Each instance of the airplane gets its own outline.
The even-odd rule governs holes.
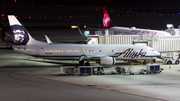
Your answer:
[[[143,29],[132,27],[130,28],[126,27],[122,27],[114,26],[114,25],[111,20],[105,8],[106,7],[102,7],[102,11],[103,23],[103,27],[100,28],[105,29],[109,29],[109,31],[113,31],[115,34],[128,35],[148,35],[153,36],[151,35],[158,36],[171,36],[171,34],[167,32],[158,30]]]
[[[5,42],[10,43],[12,44],[13,42],[13,36],[5,32],[4,26],[1,24],[0,25],[0,39]]]
[[[150,47],[137,45],[117,45],[113,44],[109,45],[105,44],[100,44],[96,45],[92,44],[91,45],[87,44],[53,44],[50,39],[46,36],[45,36],[47,40],[47,43],[38,41],[34,39],[22,25],[17,19],[14,15],[8,15],[8,18],[11,29],[12,34],[14,37],[13,45],[12,43],[11,46],[14,50],[15,51],[25,54],[35,57],[37,57],[45,59],[62,60],[77,60],[79,61],[79,65],[84,65],[84,61],[87,61],[84,66],[88,66],[90,65],[89,61],[95,61],[101,65],[114,65],[116,62],[116,60],[126,60],[130,61],[143,60],[151,60],[155,58],[156,57],[160,56],[159,52]]]

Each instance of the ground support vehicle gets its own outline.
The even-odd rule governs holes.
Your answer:
[[[93,70],[92,66],[79,66],[78,69],[78,74],[81,75],[86,75],[86,74],[90,76],[92,73],[93,75]]]
[[[161,71],[160,65],[158,64],[147,64],[146,66],[146,70],[147,74],[156,73],[160,73]]]
[[[60,75],[64,75],[62,76],[69,75],[73,75],[74,77],[75,71],[75,67],[73,66],[67,66],[63,67],[60,67],[60,71],[59,69],[60,73]]]

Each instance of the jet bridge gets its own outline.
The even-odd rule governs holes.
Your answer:
[[[99,35],[94,35],[94,37],[93,36],[92,34],[90,37],[91,38],[99,38],[97,41],[98,44],[130,44],[143,45],[151,47],[157,51],[162,52],[180,52],[180,36],[154,36],[138,35],[101,35],[97,36]]]
[[[103,34],[99,34],[99,37],[97,37],[97,34],[95,35],[96,37],[94,38],[99,38],[97,43],[100,44],[128,44],[143,45],[151,47],[155,50],[160,52],[161,54],[161,58],[172,58],[177,59],[179,57],[180,53],[180,36],[156,36],[140,35],[112,35],[112,34],[110,35],[106,33],[107,34],[101,35]],[[93,35],[91,35],[91,38],[93,38]],[[97,32],[99,33],[101,32]],[[169,55],[170,54],[172,55]]]

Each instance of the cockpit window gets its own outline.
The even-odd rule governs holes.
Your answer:
[[[152,49],[150,49],[150,51],[155,51]]]

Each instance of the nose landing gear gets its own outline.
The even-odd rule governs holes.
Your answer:
[[[148,62],[144,60],[143,65],[146,65],[147,63]]]

